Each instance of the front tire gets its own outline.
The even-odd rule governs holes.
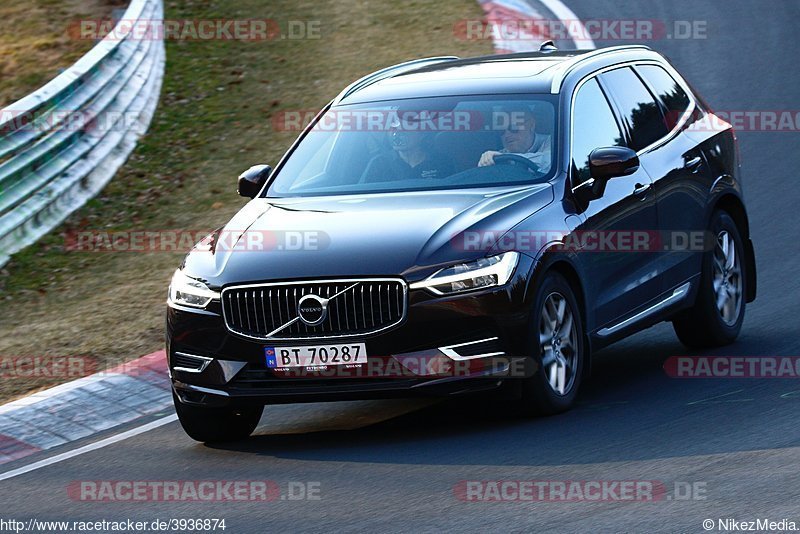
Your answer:
[[[257,426],[263,412],[263,406],[240,408],[223,408],[195,406],[182,403],[173,391],[173,400],[179,420],[185,432],[193,439],[200,442],[218,442],[235,441],[247,438]]]
[[[551,415],[569,410],[574,404],[581,381],[587,356],[584,330],[579,307],[572,288],[565,278],[556,272],[551,272],[545,276],[538,288],[531,316],[529,350],[537,367],[533,375],[524,379],[517,414],[525,416]]]
[[[683,312],[673,320],[674,329],[681,342],[688,347],[697,348],[706,348],[722,346],[732,343],[739,335],[745,314],[746,274],[745,250],[738,228],[732,218],[725,211],[716,211],[712,218],[710,230],[715,238],[713,249],[705,253],[697,298],[694,307]]]

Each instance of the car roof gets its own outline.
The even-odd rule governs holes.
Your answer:
[[[636,45],[589,50],[534,52],[484,56],[464,59],[453,57],[441,57],[420,59],[386,68],[366,76],[350,85],[334,101],[334,105],[344,105],[400,99],[467,95],[533,93],[557,93],[561,83],[572,68],[594,62],[603,67],[615,55],[629,56],[637,51],[647,57],[660,57],[645,46]]]

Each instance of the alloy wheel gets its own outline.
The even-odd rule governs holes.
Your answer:
[[[716,306],[724,322],[729,326],[735,324],[740,312],[742,301],[742,281],[740,259],[733,236],[728,232],[723,230],[718,234],[714,254],[714,263],[713,286],[716,298]]]
[[[543,370],[548,383],[552,390],[562,396],[570,392],[575,382],[575,375],[578,358],[578,336],[577,327],[574,320],[574,312],[566,298],[558,292],[552,292],[544,301],[540,315],[539,330],[539,335]]]

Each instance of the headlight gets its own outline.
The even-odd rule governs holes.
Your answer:
[[[174,272],[169,289],[169,302],[174,304],[197,308],[204,308],[214,299],[220,299],[220,294],[210,289],[203,283],[187,276],[179,269]]]
[[[456,265],[439,271],[422,281],[410,284],[410,289],[426,288],[438,295],[445,295],[483,288],[503,285],[509,281],[518,263],[519,253],[511,251],[496,256],[480,259],[474,262]]]

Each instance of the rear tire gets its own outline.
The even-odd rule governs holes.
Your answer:
[[[182,403],[173,391],[173,399],[179,420],[185,432],[193,439],[200,442],[220,442],[241,440],[247,438],[257,426],[263,412],[263,406],[240,408],[218,408],[195,406]]]
[[[673,320],[673,327],[679,339],[684,345],[694,348],[706,348],[722,346],[732,343],[738,337],[744,318],[746,304],[745,300],[747,275],[746,270],[745,251],[740,233],[733,219],[725,211],[716,211],[711,218],[710,231],[716,240],[713,244],[713,249],[704,254],[700,284],[694,307],[683,312]]]
[[[531,315],[529,351],[536,365],[534,374],[524,379],[521,388],[520,402],[515,411],[518,415],[527,417],[549,415],[565,412],[573,406],[579,389],[587,356],[587,346],[579,307],[571,286],[563,276],[555,272],[547,273],[538,288]]]

